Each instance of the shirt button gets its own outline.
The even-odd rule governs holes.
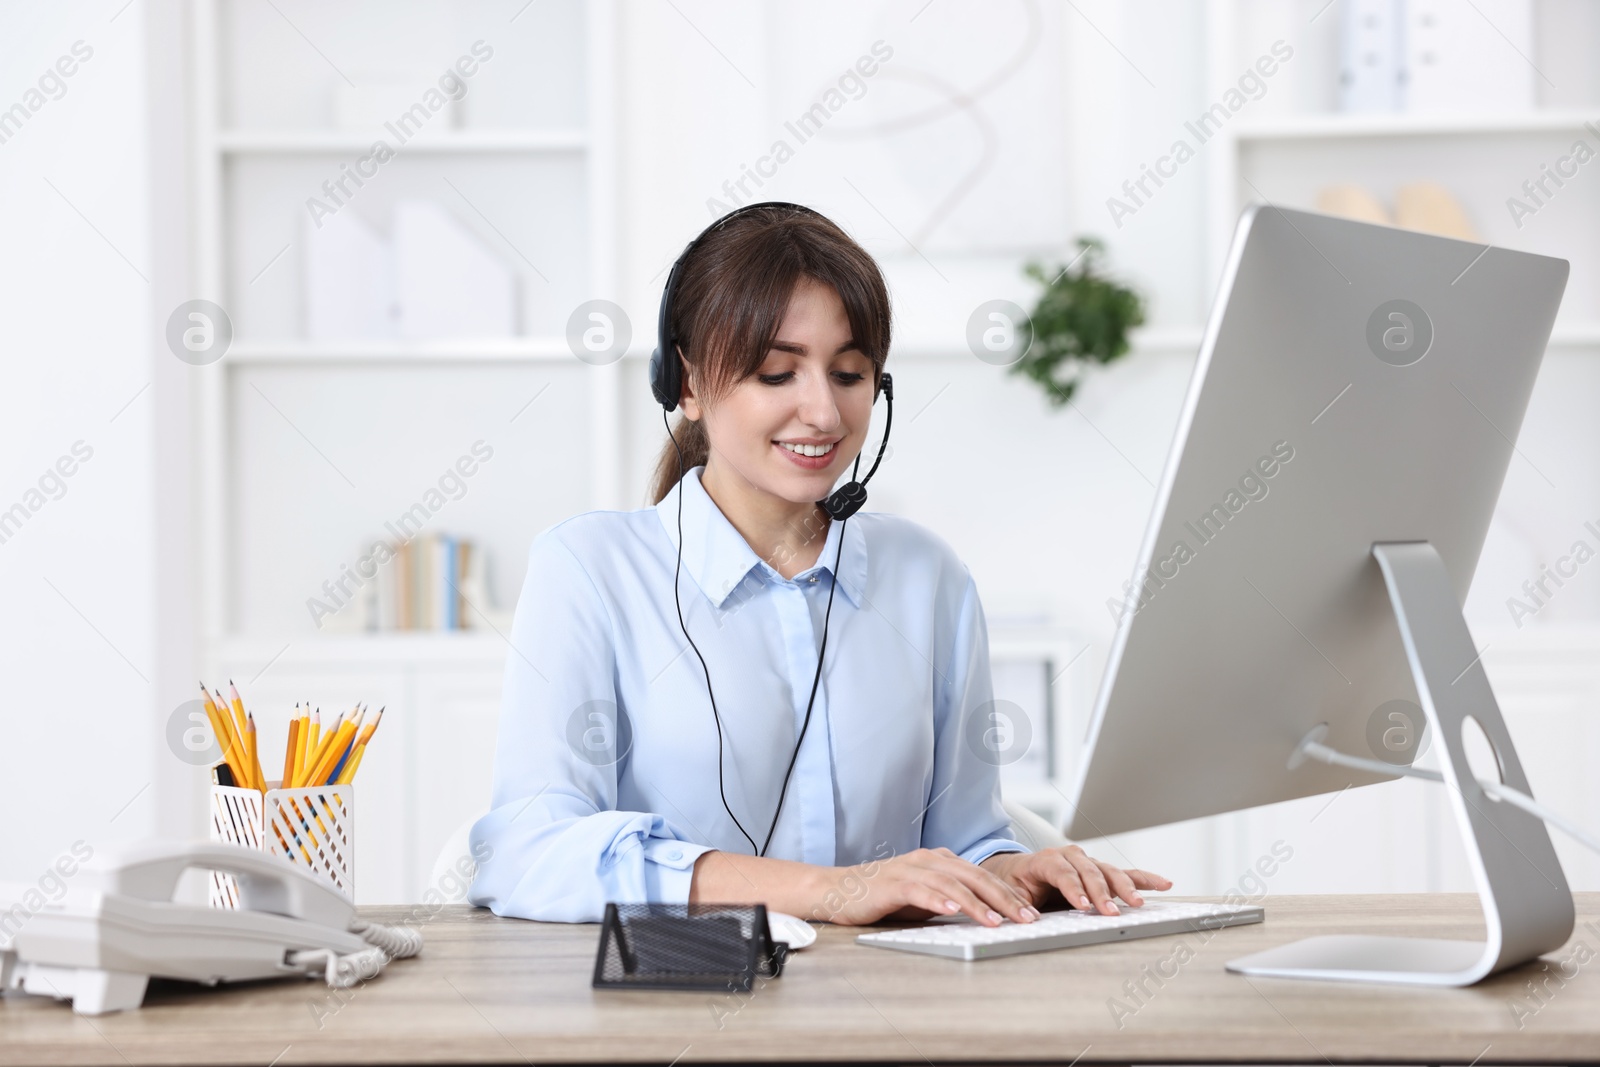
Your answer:
[[[682,858],[683,854],[681,850],[677,849],[673,849],[668,854],[668,858],[672,860],[678,860]]]
[[[813,574],[808,580],[809,583],[817,583],[819,579],[819,575]]]

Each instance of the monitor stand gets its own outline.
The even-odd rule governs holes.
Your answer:
[[[1445,787],[1477,884],[1487,928],[1487,941],[1340,934],[1309,938],[1230,961],[1226,969],[1244,975],[1463,987],[1564,945],[1575,926],[1573,899],[1543,822],[1507,803],[1490,798],[1478,785],[1465,755],[1462,730],[1468,717],[1476,720],[1493,745],[1506,785],[1532,795],[1441,558],[1429,542],[1375,543],[1372,551],[1382,570],[1421,704],[1439,743]]]

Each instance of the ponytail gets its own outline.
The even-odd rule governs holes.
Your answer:
[[[679,448],[682,452],[682,471],[686,472],[707,462],[709,454],[709,442],[703,419],[692,420],[680,415],[671,431],[677,442],[676,447],[672,439],[668,439],[657,460],[650,493],[651,504],[659,503],[680,480]]]

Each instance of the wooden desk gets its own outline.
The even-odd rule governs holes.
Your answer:
[[[1226,960],[1295,938],[1328,932],[1381,932],[1453,937],[1482,936],[1476,897],[1457,895],[1276,897],[1266,900],[1267,922],[1247,927],[966,963],[857,946],[854,928],[820,926],[817,944],[792,956],[784,974],[747,995],[593,990],[590,985],[599,926],[523,923],[456,906],[421,923],[427,943],[421,958],[393,962],[380,977],[353,990],[335,991],[306,980],[206,989],[174,983],[155,984],[141,1011],[88,1019],[51,1000],[9,997],[0,1002],[0,1064],[240,1063],[262,1067],[312,1063],[724,1061],[1043,1062],[1194,1063],[1208,1061],[1433,1063],[1600,1062],[1600,892],[1578,895],[1579,927],[1560,953],[1470,988],[1446,990],[1244,978],[1222,970]],[[373,908],[362,913],[397,922],[417,909]]]

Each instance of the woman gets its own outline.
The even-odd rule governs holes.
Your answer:
[[[795,204],[743,208],[716,222],[680,256],[664,295],[665,359],[682,358],[682,390],[662,402],[685,409],[659,459],[650,509],[575,515],[536,538],[514,623],[494,772],[492,810],[472,829],[473,854],[484,855],[470,898],[500,914],[559,921],[600,921],[606,901],[763,902],[776,911],[852,925],[963,912],[982,925],[1033,921],[1052,902],[1116,915],[1115,897],[1139,907],[1139,889],[1169,889],[1166,878],[1095,861],[1076,846],[1032,852],[1008,837],[996,766],[968,736],[973,713],[992,698],[985,618],[969,572],[944,541],[909,520],[872,511],[838,521],[819,505],[861,453],[891,340],[889,294],[873,259],[830,220]]]

